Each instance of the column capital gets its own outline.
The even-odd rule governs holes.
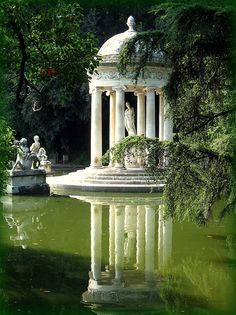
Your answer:
[[[95,87],[91,88],[89,92],[90,92],[90,94],[94,93],[95,92],[96,93],[101,92],[102,93],[104,91],[102,87]]]
[[[114,94],[116,92],[110,89],[106,91],[106,96],[109,96]]]
[[[111,90],[118,91],[123,91],[127,90],[127,87],[125,86],[116,86],[111,88],[113,89]]]
[[[145,92],[155,92],[157,89],[157,87],[147,87],[142,90]]]
[[[162,88],[156,88],[156,95],[160,95],[163,96],[164,92]]]
[[[134,94],[136,96],[140,95],[144,95],[146,93],[144,91],[140,90],[139,91],[135,91]]]

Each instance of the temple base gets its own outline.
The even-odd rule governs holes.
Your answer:
[[[54,177],[47,177],[47,182],[50,186],[51,193],[58,194],[65,194],[69,191],[73,191],[73,194],[76,191],[105,192],[142,192],[146,193],[155,192],[162,192],[164,185],[164,181],[160,179],[160,180],[153,179],[148,176],[143,169],[124,169],[105,167],[101,169],[94,169],[89,167],[83,170],[79,170],[76,172],[70,173],[66,175]]]

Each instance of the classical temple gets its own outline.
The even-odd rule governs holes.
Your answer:
[[[124,121],[125,103],[125,96],[127,92],[132,92],[137,98],[137,119],[136,123],[137,135],[143,135],[147,137],[153,138],[157,137],[161,140],[172,140],[172,123],[169,119],[165,118],[165,113],[168,108],[163,92],[163,88],[167,83],[171,69],[165,66],[163,55],[159,50],[154,54],[152,62],[147,67],[143,78],[139,79],[137,84],[134,84],[133,74],[129,72],[123,76],[118,72],[117,65],[120,53],[125,43],[136,35],[134,18],[131,16],[127,19],[128,30],[112,37],[103,44],[98,53],[101,58],[101,63],[93,75],[90,83],[91,103],[91,166],[96,167],[101,167],[102,148],[102,93],[105,92],[110,97],[109,112],[109,146],[112,147],[125,137],[125,125]],[[157,109],[159,113],[159,118],[156,122],[156,113]],[[159,96],[159,101],[157,105],[155,94]],[[156,125],[159,125],[159,131],[156,135]],[[138,50],[137,52],[137,63],[138,61]]]
[[[103,139],[103,136],[109,137],[109,149],[111,148],[125,137],[125,106],[128,94],[137,97],[137,107],[135,103],[135,110],[136,114],[134,124],[135,134],[140,136],[143,135],[150,138],[159,138],[160,141],[165,140],[172,140],[172,135],[173,131],[172,122],[166,115],[168,109],[168,105],[162,88],[167,84],[171,69],[166,65],[164,56],[160,50],[153,53],[153,57],[149,64],[145,69],[144,75],[135,82],[131,70],[125,74],[121,74],[117,67],[119,56],[125,43],[136,35],[135,24],[134,18],[130,16],[127,21],[128,29],[124,32],[116,35],[107,40],[102,46],[98,53],[101,60],[100,64],[94,72],[91,78],[89,85],[91,97],[91,155],[90,166],[84,170],[79,170],[68,175],[58,177],[48,178],[48,182],[52,193],[59,193],[63,190],[69,188],[90,191],[97,191],[144,192],[161,191],[164,185],[163,181],[157,182],[149,178],[141,166],[129,167],[111,161],[108,167],[102,166],[103,144],[104,140],[108,143],[108,139]],[[109,132],[104,135],[102,123],[103,119],[103,92],[109,99]],[[137,62],[139,62],[139,49],[137,46]]]

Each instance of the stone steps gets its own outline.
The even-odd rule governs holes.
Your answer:
[[[118,192],[149,192],[156,191],[158,192],[162,190],[164,185],[164,181],[162,180],[157,181],[150,178],[144,170],[140,169],[122,169],[104,168],[98,169],[88,168],[84,170],[80,170],[68,174],[63,176],[53,177],[48,180],[52,192],[60,188],[65,189],[74,189],[91,191]]]
[[[141,185],[146,185],[155,184],[156,182],[148,180],[142,179],[137,179],[127,178],[129,179],[122,178],[118,179],[112,178],[101,179],[84,178],[84,179],[79,181],[82,183],[83,181],[83,183],[100,184],[119,184],[134,185],[132,184]],[[160,181],[159,182],[160,184]]]

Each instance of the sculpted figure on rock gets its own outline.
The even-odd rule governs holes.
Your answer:
[[[34,164],[36,169],[37,168],[38,168],[40,163],[36,155],[32,155],[29,153],[29,149],[27,146],[27,139],[25,138],[23,138],[19,141],[15,141],[15,143],[14,145],[17,149],[17,157],[15,162],[12,168],[12,171],[15,171],[17,169],[24,170],[31,169],[32,164]]]

